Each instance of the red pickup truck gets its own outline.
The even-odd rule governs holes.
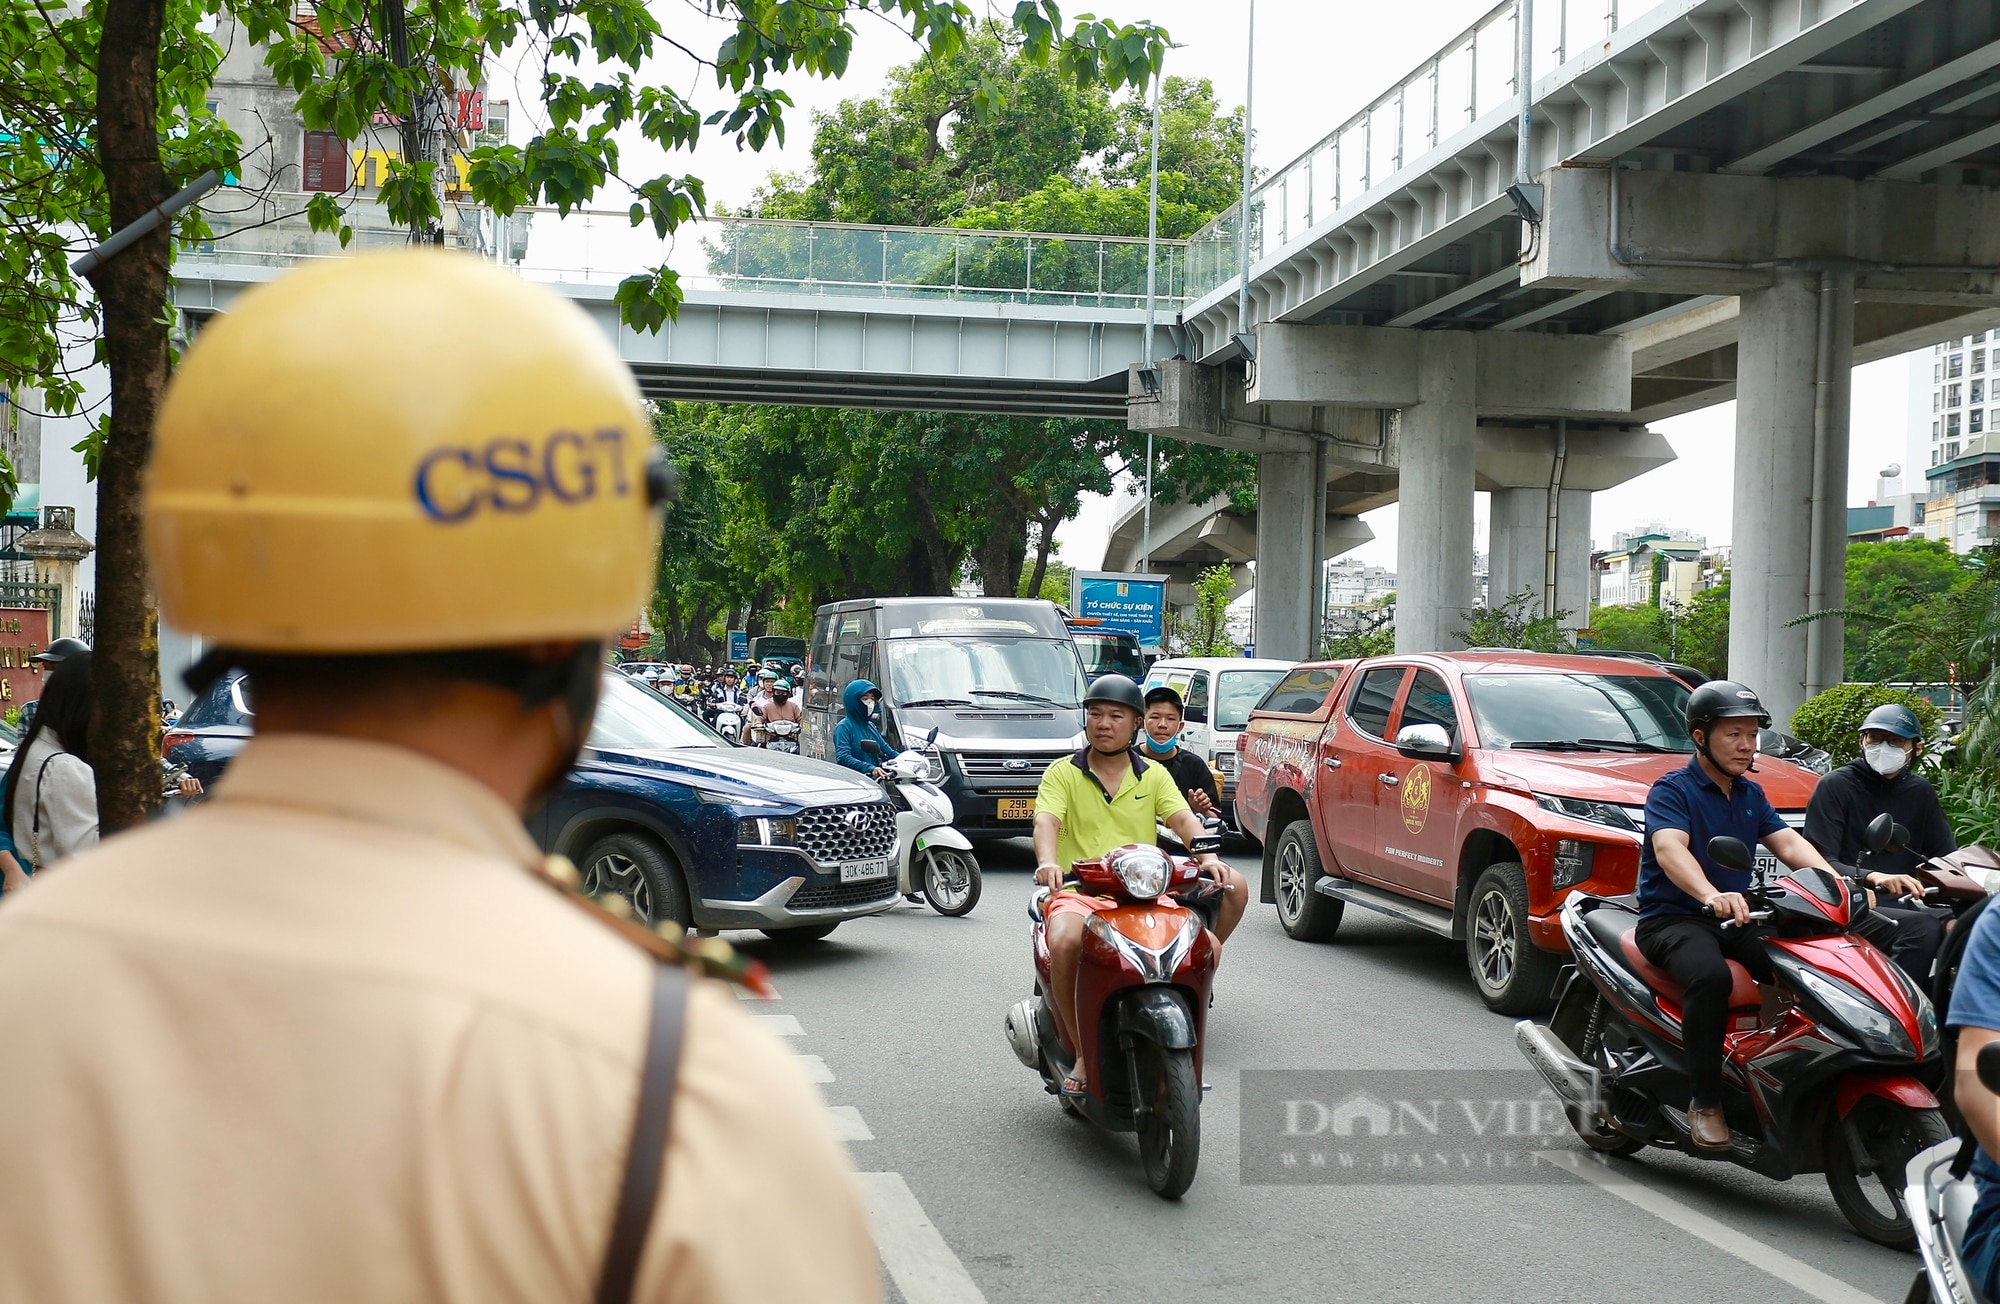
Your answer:
[[[1514,1015],[1544,1008],[1566,953],[1556,912],[1571,890],[1616,896],[1635,890],[1645,797],[1653,780],[1690,760],[1694,748],[1683,723],[1688,687],[1646,662],[1497,650],[1302,663],[1265,696],[1240,739],[1236,807],[1241,828],[1264,844],[1261,901],[1274,904],[1287,935],[1302,941],[1331,940],[1348,905],[1370,909],[1464,943],[1473,980],[1489,1008]],[[1818,776],[1787,762],[1764,758],[1753,775],[1786,821],[1798,828]]]

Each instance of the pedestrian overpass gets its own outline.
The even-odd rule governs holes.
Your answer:
[[[1589,495],[1672,457],[1646,421],[1737,398],[1735,596],[1732,665],[1782,711],[1840,675],[1837,621],[1785,630],[1789,618],[1842,601],[1848,375],[1851,365],[2000,324],[2000,6],[1982,0],[1613,0],[1590,25],[1564,0],[1532,0],[1528,170],[1542,192],[1518,203],[1517,37],[1525,0],[1505,0],[1254,190],[1246,226],[1234,207],[1186,243],[1161,242],[1156,346],[1146,364],[1145,242],[1128,239],[726,220],[687,229],[669,246],[614,213],[461,220],[462,241],[555,284],[603,322],[650,397],[1123,418],[1135,429],[1259,453],[1259,647],[1281,656],[1306,653],[1329,521],[1392,497],[1400,501],[1398,638],[1404,648],[1442,647],[1471,596],[1473,492],[1493,494],[1491,588],[1582,613],[1588,586]],[[180,261],[176,301],[196,316],[317,246],[276,223]],[[657,336],[619,326],[611,299],[618,280],[665,260],[682,273],[687,305]]]

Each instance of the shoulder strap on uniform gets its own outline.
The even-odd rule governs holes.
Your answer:
[[[659,1196],[683,1035],[688,983],[687,971],[674,964],[655,964],[648,1037],[633,1127],[609,1242],[596,1295],[597,1304],[629,1304],[639,1264]]]

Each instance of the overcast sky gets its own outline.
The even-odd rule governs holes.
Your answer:
[[[1492,0],[1259,0],[1257,12],[1254,124],[1258,168],[1272,172],[1300,154],[1489,9]],[[881,92],[888,69],[913,57],[913,44],[882,19],[867,17],[845,78],[835,83],[796,78],[781,83],[796,102],[786,143],[753,154],[711,137],[692,153],[665,158],[642,141],[626,143],[625,174],[646,177],[664,166],[703,177],[712,203],[742,205],[768,172],[809,170],[812,110]],[[1734,403],[1656,423],[1679,456],[1676,462],[1593,498],[1593,533],[1602,546],[1617,529],[1652,520],[1692,528],[1719,544],[1731,538]],[[1246,0],[1095,0],[1094,11],[1123,21],[1146,16],[1168,29],[1178,46],[1168,55],[1167,73],[1210,78],[1223,105],[1241,104],[1246,85]],[[1901,359],[1890,359],[1855,370],[1850,503],[1867,502],[1879,468],[1904,459],[1907,370]],[[1078,566],[1097,564],[1112,515],[1107,501],[1097,500],[1059,533],[1064,559]],[[691,0],[663,0],[655,9],[669,36],[704,54],[713,50],[728,30],[706,18]],[[658,71],[704,110],[730,103],[707,73],[679,54],[663,55]],[[1393,567],[1397,510],[1392,506],[1367,516],[1377,540],[1353,554]],[[529,85],[516,85],[514,136],[521,140],[535,129],[535,96]],[[1553,42],[1548,4],[1537,4],[1537,48],[1546,52]],[[1477,504],[1476,545],[1485,547],[1487,506],[1484,494]],[[1572,17],[1571,48],[1589,37]],[[1603,10],[1595,4],[1571,4],[1572,13]],[[1625,0],[1626,10],[1639,9],[1644,0]]]

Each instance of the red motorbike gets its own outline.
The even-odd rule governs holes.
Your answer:
[[[1043,1078],[1045,1090],[1057,1096],[1065,1110],[1112,1132],[1136,1132],[1147,1185],[1163,1198],[1178,1199],[1193,1181],[1199,1157],[1203,1030],[1217,957],[1207,926],[1217,884],[1201,878],[1196,860],[1171,858],[1156,847],[1127,845],[1097,860],[1080,861],[1071,868],[1081,892],[1117,899],[1118,907],[1088,916],[1076,985],[1081,1047],[1066,1045],[1043,998],[1051,986],[1044,910],[1051,892],[1040,888],[1030,902],[1031,942],[1037,978],[1034,994],[1016,1003],[1005,1018],[1008,1037],[1019,1059]],[[1064,1096],[1059,1085],[1081,1057],[1089,1086],[1081,1097]],[[1198,839],[1196,853],[1215,849]]]
[[[1548,1024],[1517,1023],[1517,1044],[1559,1097],[1578,1136],[1594,1151],[1624,1157],[1651,1145],[1736,1163],[1773,1179],[1823,1171],[1836,1204],[1857,1232],[1880,1244],[1909,1249],[1915,1237],[1904,1194],[1904,1170],[1913,1157],[1951,1135],[1933,1091],[1944,1077],[1938,1022],[1929,999],[1884,953],[1847,932],[1866,907],[1844,878],[1818,869],[1787,870],[1747,896],[1775,981],[1760,988],[1743,966],[1729,962],[1734,979],[1724,1042],[1724,1110],[1731,1129],[1729,1151],[1713,1154],[1692,1146],[1686,1112],[1689,1095],[1681,1037],[1681,990],[1668,973],[1647,961],[1636,944],[1637,911],[1626,901],[1574,895],[1562,907],[1561,926],[1575,956]],[[1716,838],[1707,847],[1712,860],[1726,868],[1751,871],[1750,851],[1736,839]],[[1869,832],[1876,851],[1889,840],[1887,817]]]

